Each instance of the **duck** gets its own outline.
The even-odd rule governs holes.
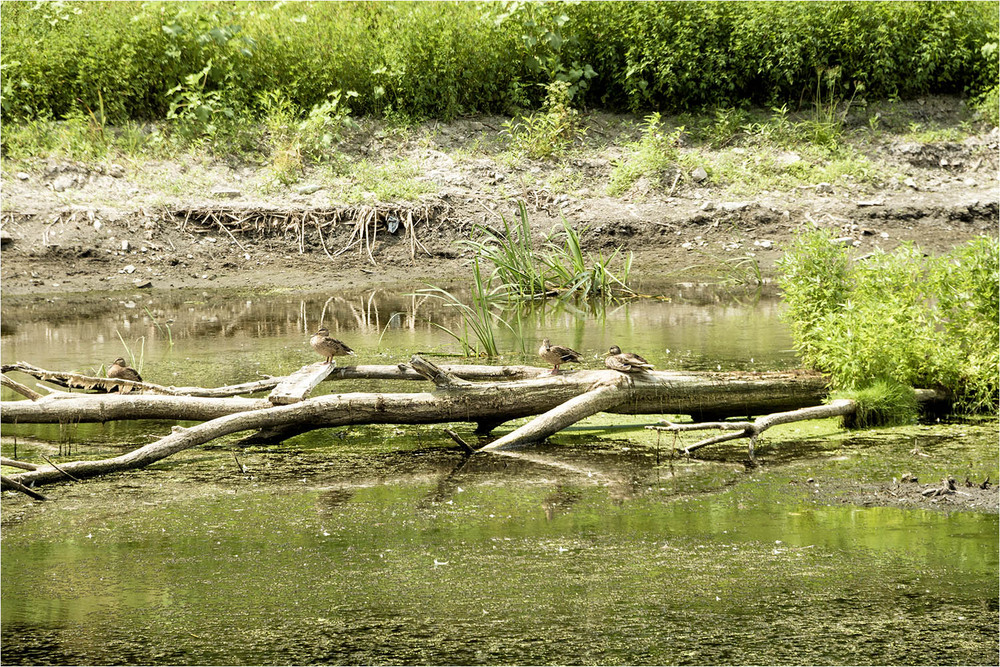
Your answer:
[[[645,358],[633,353],[623,353],[618,345],[612,345],[605,359],[605,364],[609,369],[621,372],[630,373],[641,373],[654,368]]]
[[[539,349],[538,354],[546,362],[553,364],[553,368],[551,374],[555,375],[559,373],[559,366],[564,363],[578,363],[582,361],[581,354],[572,349],[567,347],[555,345],[551,345],[549,338],[544,338],[542,344]]]
[[[326,358],[326,364],[332,364],[335,356],[355,355],[355,353],[351,348],[341,341],[330,337],[328,329],[324,327],[317,330],[310,339],[310,344],[317,353]]]
[[[106,374],[108,378],[115,379],[129,380],[136,382],[143,382],[142,378],[138,372],[129,366],[123,357],[118,357],[113,361]],[[128,387],[123,389],[121,393],[128,393],[132,388]]]

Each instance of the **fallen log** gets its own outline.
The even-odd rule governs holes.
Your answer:
[[[491,451],[542,440],[565,427],[599,411],[629,414],[652,413],[735,416],[765,412],[775,408],[817,403],[825,393],[826,381],[821,375],[798,373],[760,373],[746,374],[658,372],[625,374],[610,370],[565,372],[555,377],[540,369],[504,372],[528,378],[510,381],[471,382],[416,355],[408,368],[382,367],[373,371],[382,376],[415,373],[436,385],[433,392],[331,394],[303,400],[294,404],[273,406],[268,399],[151,395],[68,394],[60,392],[39,399],[0,402],[0,423],[100,422],[121,419],[163,419],[204,421],[193,427],[174,426],[170,435],[124,455],[98,461],[77,461],[45,466],[11,477],[22,484],[42,484],[71,478],[81,478],[144,467],[175,453],[233,433],[251,430],[302,432],[312,429],[357,424],[422,424],[466,421],[491,427],[513,418],[541,416],[484,448]],[[473,370],[474,375],[491,376],[491,371]]]
[[[71,389],[95,390],[104,392],[119,391],[126,389],[132,391],[175,396],[226,397],[272,389],[277,386],[282,378],[270,378],[229,386],[214,388],[165,386],[149,382],[139,382],[121,379],[105,378],[70,372],[45,370],[24,362],[17,362],[0,366],[0,374],[15,371],[21,372],[46,382]]]
[[[394,366],[372,366],[367,374],[336,368],[330,376],[371,377],[410,378],[410,374],[435,382],[435,394],[405,393],[341,394],[324,396],[304,402],[322,399],[326,410],[334,415],[317,421],[315,427],[356,423],[431,423],[449,421],[469,421],[493,427],[508,420],[544,413],[601,385],[617,385],[617,400],[609,401],[606,411],[624,414],[687,414],[696,419],[740,417],[814,405],[825,396],[826,378],[815,373],[691,373],[659,371],[627,376],[612,370],[578,370],[551,376],[543,369],[528,367],[505,367],[501,377],[524,377],[514,381],[467,382],[466,377],[498,377],[489,367],[438,367],[416,355],[405,372]],[[178,396],[133,394],[77,394],[57,393],[32,401],[0,401],[0,423],[81,423],[133,419],[204,420],[272,406],[266,398]],[[379,402],[382,407],[375,422],[339,422],[340,414],[366,402]],[[423,399],[433,408],[415,415],[408,413],[410,402]]]
[[[18,482],[5,476],[0,476],[0,489],[5,490],[15,490],[25,494],[34,499],[43,501],[48,499],[44,495],[40,494]]]

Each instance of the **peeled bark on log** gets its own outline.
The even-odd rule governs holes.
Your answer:
[[[237,397],[219,398],[209,398],[186,396],[149,395],[131,394],[77,394],[60,393],[46,396],[36,401],[0,401],[0,423],[86,423],[141,419],[184,420],[210,420],[229,414],[270,407],[270,402],[265,399],[253,399]]]
[[[326,379],[334,367],[323,362],[319,362],[305,367],[283,379],[271,393],[268,398],[271,403],[277,405],[285,405],[302,401],[321,382]]]

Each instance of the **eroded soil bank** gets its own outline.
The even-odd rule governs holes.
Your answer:
[[[470,251],[455,243],[472,235],[476,224],[502,229],[501,216],[513,222],[518,201],[525,202],[538,241],[559,228],[563,217],[582,231],[586,251],[610,253],[616,246],[635,253],[635,273],[653,281],[678,282],[730,276],[726,263],[769,273],[786,242],[804,225],[831,228],[861,255],[911,241],[932,253],[943,252],[978,234],[996,235],[998,210],[998,130],[973,129],[958,99],[936,98],[898,105],[914,132],[845,132],[843,158],[733,140],[720,147],[687,141],[679,166],[639,178],[620,197],[607,194],[615,170],[636,156],[642,132],[641,118],[589,114],[585,139],[559,160],[537,161],[512,152],[501,118],[481,118],[398,129],[366,122],[339,147],[349,166],[344,174],[315,165],[289,186],[276,181],[272,166],[182,157],[172,161],[87,164],[48,157],[3,166],[3,290],[5,294],[146,288],[221,287],[320,289],[465,278]],[[820,169],[829,171],[830,181],[815,182]]]

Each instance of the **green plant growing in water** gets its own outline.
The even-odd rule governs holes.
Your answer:
[[[832,394],[831,399],[852,399],[855,403],[855,411],[843,417],[843,427],[850,429],[863,429],[911,424],[916,420],[918,412],[916,394],[911,386],[885,379],[877,379],[858,389],[837,391]]]
[[[172,332],[169,319],[165,326],[160,324],[157,319],[149,309],[148,307],[144,306],[145,311],[162,336],[165,332],[168,342],[168,347],[173,347],[174,343],[172,339]]]
[[[620,271],[616,275],[609,267],[621,253],[621,247],[617,248],[606,260],[601,252],[596,259],[584,256],[578,231],[563,218],[563,234],[565,238],[564,245],[559,245],[549,240],[546,245],[550,252],[541,257],[548,270],[547,275],[562,291],[561,298],[576,294],[582,294],[587,297],[609,298],[617,294],[631,295],[635,293],[627,286],[633,258],[632,252],[622,256]]]
[[[119,331],[116,329],[116,334],[119,338],[130,360],[129,365],[141,374],[144,361],[144,353],[145,337],[140,337],[138,341],[140,345],[138,358],[134,353],[132,348],[126,342]]]
[[[523,202],[518,202],[518,224],[513,227],[504,216],[500,216],[504,229],[502,234],[484,226],[476,226],[475,230],[480,232],[486,237],[482,240],[465,240],[458,242],[469,247],[476,253],[476,258],[488,260],[495,267],[489,281],[499,278],[500,286],[510,294],[522,298],[533,298],[547,292],[545,276],[540,268],[541,262],[534,252],[527,212]]]
[[[633,294],[627,285],[633,254],[622,255],[620,268],[616,274],[610,267],[622,251],[618,247],[608,259],[601,254],[595,259],[584,256],[578,231],[564,219],[562,233],[566,239],[563,245],[555,244],[550,237],[545,246],[546,252],[534,252],[527,212],[523,202],[519,202],[518,225],[513,227],[501,216],[504,227],[502,234],[485,227],[475,227],[486,237],[481,240],[466,240],[459,242],[475,250],[476,260],[485,259],[495,266],[489,281],[492,286],[494,278],[500,283],[494,290],[504,293],[508,299],[529,299],[557,295],[561,297],[577,294],[594,297],[609,298],[618,294]]]
[[[834,388],[858,390],[880,380],[911,386],[942,388],[953,394],[956,409],[967,412],[996,411],[998,386],[997,369],[1000,364],[1000,336],[996,324],[1000,315],[997,295],[1000,290],[1000,253],[994,240],[981,237],[939,258],[925,258],[919,250],[907,244],[890,253],[878,251],[863,261],[850,262],[847,249],[834,243],[830,232],[815,230],[799,236],[779,263],[779,280],[788,308],[786,312],[797,351],[807,365],[830,374]]]
[[[474,283],[470,306],[450,292],[439,287],[431,286],[417,292],[444,301],[445,306],[457,309],[462,319],[462,330],[456,331],[434,322],[430,323],[445,332],[461,344],[466,356],[484,356],[490,358],[498,356],[499,352],[496,333],[498,324],[504,326],[520,339],[520,332],[509,324],[500,314],[491,308],[492,292],[489,279],[484,280],[480,269],[478,257],[473,262],[473,271]],[[520,344],[523,350],[523,339]]]

